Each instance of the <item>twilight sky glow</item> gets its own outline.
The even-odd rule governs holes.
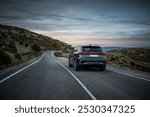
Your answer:
[[[0,23],[10,25],[21,27],[42,34],[58,39],[72,45],[81,44],[100,44],[106,46],[150,46],[150,0],[0,0]]]

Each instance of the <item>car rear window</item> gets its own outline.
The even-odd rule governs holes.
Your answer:
[[[87,52],[102,52],[102,48],[101,47],[93,46],[84,46],[83,48],[82,46],[82,51]]]

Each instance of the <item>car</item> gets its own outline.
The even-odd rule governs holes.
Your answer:
[[[89,45],[78,45],[80,46],[76,46],[72,52],[70,54],[68,60],[69,67],[74,67],[75,72],[76,71],[79,71],[82,66],[93,67],[97,67],[100,69],[98,70],[105,71],[107,62],[106,54],[103,50],[101,46]]]

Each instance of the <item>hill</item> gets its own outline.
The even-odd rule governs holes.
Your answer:
[[[131,69],[138,70],[146,72],[150,72],[150,49],[148,48],[121,48],[123,49],[119,49],[111,51],[107,53],[108,59],[108,64],[115,66],[118,66]]]
[[[32,32],[25,29],[12,26],[2,25],[0,25],[0,69],[3,69],[10,66],[14,65],[19,64],[28,60],[30,60],[30,59],[40,55],[42,51],[51,50],[63,50],[68,51],[71,47],[71,46],[65,43],[55,39]]]

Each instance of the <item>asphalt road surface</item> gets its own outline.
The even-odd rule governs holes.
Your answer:
[[[145,77],[137,76],[133,74],[108,68],[106,71],[100,71],[95,68],[87,68],[80,71],[74,71],[73,68],[69,68],[67,60],[59,58],[53,56],[52,52],[45,52],[40,58],[33,62],[21,67],[22,68],[17,68],[12,70],[7,73],[0,75],[0,99],[3,100],[9,99],[14,100],[71,100],[89,100],[93,99],[104,100],[135,100],[140,99],[138,100],[150,99],[150,81],[149,76]]]

